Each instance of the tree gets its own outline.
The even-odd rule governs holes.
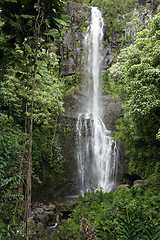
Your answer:
[[[151,20],[146,29],[138,33],[135,45],[133,45],[121,51],[116,64],[111,67],[110,72],[110,80],[115,82],[113,83],[118,86],[118,90],[122,99],[124,112],[123,113],[123,117],[118,121],[117,126],[118,131],[116,136],[125,140],[127,153],[130,155],[130,171],[137,172],[140,176],[145,177],[152,173],[156,169],[156,165],[159,164],[160,144],[158,137],[157,139],[160,123],[160,64],[160,56],[159,51],[160,43],[159,39],[160,25],[160,13]]]
[[[1,88],[0,97],[1,101],[0,110],[9,117],[13,117],[15,125],[17,123],[21,125],[24,124],[25,137],[24,142],[24,148],[28,149],[26,154],[27,164],[27,171],[23,169],[24,176],[26,173],[26,204],[25,211],[26,233],[26,239],[29,239],[29,222],[31,202],[31,185],[32,163],[32,148],[33,122],[42,125],[48,125],[52,118],[56,116],[63,109],[62,106],[63,89],[59,90],[62,85],[56,74],[57,74],[57,58],[53,50],[55,37],[60,31],[60,25],[65,24],[65,19],[63,15],[63,1],[57,0],[48,1],[30,0],[26,1],[12,0],[2,0],[0,5],[1,11],[1,40],[0,47],[1,55],[0,59],[1,63]],[[44,76],[46,77],[44,81]]]

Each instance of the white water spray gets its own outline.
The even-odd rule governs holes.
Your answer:
[[[116,182],[117,165],[118,157],[118,153],[116,143],[113,139],[111,135],[111,131],[107,130],[102,120],[103,115],[101,99],[102,99],[101,94],[100,79],[101,81],[100,73],[102,69],[103,51],[103,32],[104,22],[101,13],[97,7],[92,7],[91,16],[91,23],[88,29],[86,36],[84,40],[84,55],[85,77],[85,81],[83,91],[83,95],[85,98],[83,105],[81,108],[81,112],[78,117],[77,126],[77,143],[78,145],[77,154],[79,181],[80,192],[82,195],[85,191],[89,191],[92,186],[96,185],[101,188],[106,192],[110,191],[115,186]]]

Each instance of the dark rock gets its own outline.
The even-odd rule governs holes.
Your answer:
[[[122,109],[119,98],[117,96],[105,95],[107,96],[103,96],[102,102],[103,100],[103,106],[104,118],[103,120],[105,124],[108,127],[106,128],[113,131],[114,129],[115,131],[115,124],[116,120],[120,117],[122,113]]]
[[[56,215],[57,214],[53,211],[45,211],[44,214],[47,215],[49,220],[51,220],[55,219]]]
[[[83,44],[85,33],[89,24],[91,16],[91,10],[90,6],[84,6],[80,3],[74,2],[68,2],[67,5],[67,15],[69,16],[71,24],[70,25],[68,29],[64,32],[62,44],[59,50],[61,57],[62,64],[61,65],[61,72],[64,76],[77,73],[81,70],[82,66]],[[103,58],[103,66],[105,70],[112,62],[113,58],[111,51],[111,48],[109,44],[108,37],[105,33],[104,36],[104,41],[106,42],[105,46],[103,50],[104,55]]]
[[[84,7],[81,3],[73,2],[68,2],[67,5],[67,13],[70,19],[71,24],[70,25],[68,29],[64,32],[62,45],[61,45],[59,50],[61,57],[62,63],[61,68],[61,72],[65,75],[70,73],[74,73],[78,72],[81,65],[82,53],[82,47],[83,43],[84,35],[83,31],[87,26],[88,19],[90,18],[90,7]]]
[[[36,240],[45,239],[57,239],[53,237],[55,237],[57,230],[58,232],[59,227],[62,223],[66,221],[70,214],[77,205],[78,201],[78,199],[76,198],[65,198],[63,202],[57,203],[56,206],[54,204],[50,203],[47,205],[46,205],[42,203],[37,203],[33,204],[32,209],[33,213],[35,217],[36,225],[36,233],[32,239]],[[42,208],[43,210],[43,214],[35,214],[35,212],[37,213],[42,212],[38,210]],[[47,210],[47,211],[45,210],[46,208]],[[56,209],[56,213],[55,211]]]
[[[47,226],[55,226],[56,221],[51,221],[50,219],[47,223]]]
[[[50,205],[44,205],[43,208],[45,211],[52,211],[56,209],[56,206],[54,204],[50,203],[48,204]]]
[[[34,213],[35,215],[42,214],[44,211],[44,209],[40,207],[39,207],[35,209],[34,208]]]
[[[56,215],[55,210],[56,212],[56,206],[54,204],[50,203],[47,205],[46,205],[42,203],[35,203],[37,204],[33,204],[32,209],[32,215],[34,220],[36,220],[36,222],[41,223],[44,225],[48,224],[48,222],[53,223],[52,225],[54,225],[56,222]],[[33,207],[37,206],[36,207],[36,208]],[[39,208],[38,206],[39,204]]]
[[[38,222],[37,225],[36,230],[38,231],[36,232],[40,232],[44,231],[44,224],[42,222]]]
[[[142,179],[139,177],[141,176],[139,176],[136,174],[131,174],[125,173],[123,176],[123,182],[130,184],[132,187],[134,182],[136,180]]]
[[[35,215],[35,220],[44,224],[46,224],[49,220],[48,214],[44,213],[42,214]]]
[[[73,119],[77,118],[78,114],[79,107],[80,103],[80,98],[79,94],[75,95],[77,94],[69,94],[65,96],[64,99],[65,116],[65,117],[69,118],[73,118]]]

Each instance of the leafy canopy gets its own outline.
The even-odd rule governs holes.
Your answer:
[[[117,126],[118,132],[115,134],[118,139],[122,139],[126,141],[126,149],[131,158],[130,165],[130,170],[138,173],[143,177],[153,172],[159,161],[160,149],[160,143],[158,138],[160,125],[160,50],[160,14],[158,14],[150,21],[146,29],[138,33],[135,44],[122,50],[119,56],[116,64],[111,67],[109,76],[109,80],[112,85],[116,87],[122,99],[124,112],[122,118],[118,121]]]

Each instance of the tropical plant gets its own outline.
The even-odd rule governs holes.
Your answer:
[[[78,205],[74,210],[69,219],[64,223],[60,229],[57,239],[86,239],[90,238],[95,239],[109,239],[113,240],[128,239],[134,240],[157,239],[159,238],[159,223],[160,219],[159,218],[158,209],[160,205],[159,197],[157,195],[159,191],[159,187],[156,187],[153,183],[146,182],[136,189],[136,188],[127,189],[123,188],[119,188],[113,192],[107,193],[102,192],[104,191],[98,190],[92,191],[84,194],[84,196],[79,195],[79,201]]]
[[[53,130],[52,122],[56,119],[58,114],[62,111],[63,84],[58,76],[58,72],[57,57],[55,53],[53,39],[54,41],[60,32],[60,26],[66,24],[66,20],[63,14],[63,1],[58,0],[54,1],[30,1],[2,0],[0,6],[1,13],[0,14],[0,30],[1,38],[0,47],[1,55],[0,59],[1,65],[1,80],[0,97],[1,101],[0,110],[8,119],[13,118],[14,123],[21,126],[21,128],[24,137],[21,143],[23,147],[22,160],[18,159],[19,155],[17,156],[20,175],[23,173],[26,178],[23,183],[26,183],[26,208],[25,212],[26,230],[26,239],[28,239],[29,227],[28,223],[31,209],[31,186],[32,164],[32,145],[34,125],[37,126],[42,126]],[[21,163],[25,163],[23,167]],[[6,152],[9,146],[7,145]]]
[[[126,141],[126,150],[130,157],[130,171],[136,172],[143,177],[145,177],[152,173],[159,162],[159,149],[160,143],[157,137],[159,129],[160,121],[159,122],[160,117],[159,113],[160,107],[160,103],[159,99],[160,93],[159,80],[160,76],[159,61],[159,33],[160,29],[159,26],[160,16],[158,13],[150,22],[147,28],[138,34],[135,45],[133,45],[121,51],[117,62],[110,70],[110,81],[118,88],[123,104],[123,110],[124,108],[123,117],[117,121],[117,131],[115,135],[118,139],[122,139]]]

